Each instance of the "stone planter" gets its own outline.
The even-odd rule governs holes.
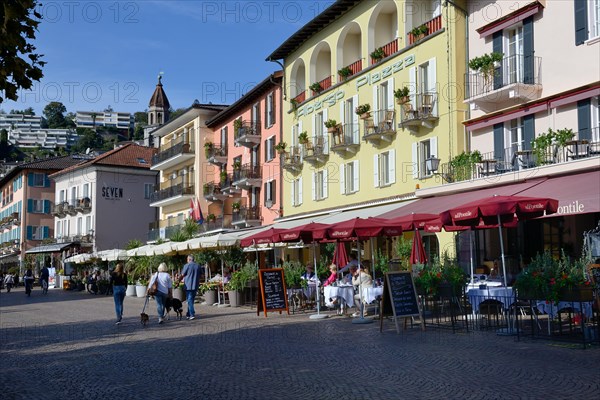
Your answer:
[[[185,299],[185,293],[183,289],[181,288],[176,288],[172,290],[173,298],[176,298],[183,302]]]
[[[136,297],[136,285],[127,285],[126,294],[126,296],[132,297]]]
[[[238,291],[228,291],[228,293],[229,303],[231,307],[238,307],[243,304],[242,303],[242,292]]]
[[[569,288],[569,287],[560,288],[562,289],[559,292],[559,301],[572,302],[589,302],[593,301],[593,290],[591,286],[580,285]]]
[[[147,285],[136,285],[135,288],[137,297],[144,298],[146,295],[147,289]]]
[[[217,303],[217,290],[207,290],[203,295],[204,300],[207,305],[212,305],[216,303]]]

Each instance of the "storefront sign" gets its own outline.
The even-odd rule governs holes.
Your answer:
[[[102,197],[106,199],[118,199],[123,198],[123,188],[113,187],[102,187]]]
[[[566,205],[560,206],[558,208],[557,213],[560,214],[575,214],[580,213],[580,214],[584,213],[584,208],[585,210],[584,204],[581,203],[577,200]]]

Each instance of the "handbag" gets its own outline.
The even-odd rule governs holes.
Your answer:
[[[155,296],[158,292],[158,273],[157,273],[154,281],[150,288],[148,290],[148,295],[153,296]]]

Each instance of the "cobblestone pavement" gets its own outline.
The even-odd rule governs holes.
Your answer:
[[[544,341],[521,340],[488,332],[453,333],[448,330],[410,328],[397,334],[393,323],[385,320],[383,333],[379,333],[379,324],[354,325],[349,318],[335,316],[321,320],[309,320],[309,314],[257,316],[250,308],[222,308],[197,305],[199,320],[171,320],[158,326],[154,301],[149,305],[150,324],[145,328],[138,322],[144,299],[127,296],[123,324],[116,326],[112,297],[51,289],[45,297],[37,287],[29,299],[21,288],[0,294],[0,398],[5,399],[238,399],[544,399],[600,398],[600,348],[584,350],[577,346],[559,345]]]

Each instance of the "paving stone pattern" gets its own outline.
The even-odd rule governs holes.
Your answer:
[[[379,332],[379,323],[362,325],[352,324],[350,318],[335,316],[322,320],[310,320],[309,314],[256,316],[256,311],[249,308],[223,308],[195,305],[199,318],[193,321],[171,319],[158,326],[155,303],[149,303],[150,324],[145,328],[138,322],[144,299],[126,297],[123,324],[115,325],[113,297],[51,289],[45,297],[37,287],[29,299],[20,288],[0,294],[0,399],[15,399],[304,399],[600,399],[600,348],[594,347],[584,350],[578,345],[563,345],[496,335],[491,331],[453,334],[450,330],[430,328],[423,333],[417,326],[397,334],[392,321],[385,321],[383,334]]]

